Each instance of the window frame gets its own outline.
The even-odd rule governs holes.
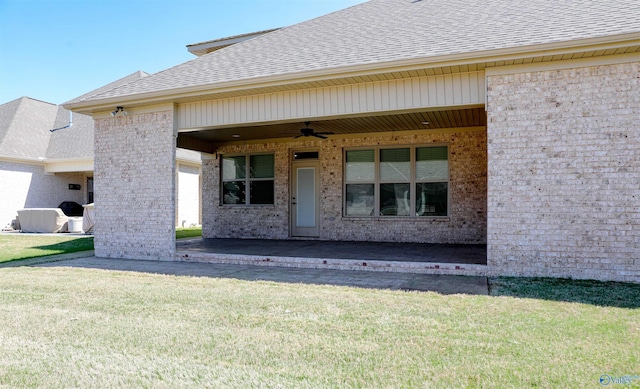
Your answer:
[[[219,205],[223,207],[273,207],[275,204],[275,164],[276,166],[275,152],[259,152],[255,153],[238,153],[220,154],[220,167],[219,171],[220,179],[220,194]],[[251,183],[260,181],[273,181],[273,202],[268,204],[253,204],[250,202],[251,196]],[[251,156],[268,155],[273,156],[273,176],[270,178],[251,178]],[[243,204],[228,204],[224,203],[224,184],[227,182],[236,182],[238,181],[244,181],[245,191],[245,199]],[[245,177],[240,179],[224,179],[224,158],[243,157],[245,158]]]
[[[382,145],[351,147],[343,149],[343,183],[342,191],[343,195],[342,208],[342,218],[351,218],[400,219],[422,220],[427,219],[449,219],[451,206],[451,149],[449,143],[432,143],[434,144],[398,145]],[[416,214],[416,186],[421,183],[447,183],[447,198],[446,215],[428,215],[420,216]],[[447,157],[447,179],[417,180],[416,176],[417,148],[446,147]],[[410,151],[410,158],[409,162],[410,168],[409,177],[409,181],[393,180],[382,180],[380,177],[380,159],[381,150],[394,149],[406,149],[407,147]],[[409,215],[380,215],[381,189],[381,184],[401,184],[408,183],[410,190],[410,210]],[[357,150],[373,150],[374,154],[374,171],[373,180],[363,181],[347,181],[347,152]],[[374,185],[374,204],[373,215],[351,215],[347,214],[347,185],[359,185],[357,184],[370,185]]]

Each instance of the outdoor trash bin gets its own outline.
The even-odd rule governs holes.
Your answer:
[[[68,222],[68,232],[75,233],[82,233],[83,231],[83,218],[81,217],[69,217]]]

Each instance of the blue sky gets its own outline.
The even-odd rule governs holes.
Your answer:
[[[139,70],[154,73],[194,58],[185,45],[229,36],[290,25],[360,3],[365,0],[103,0],[0,0],[0,104],[25,96],[57,104],[61,104],[87,92]]]

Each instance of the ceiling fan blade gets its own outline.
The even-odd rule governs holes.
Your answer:
[[[293,139],[294,139],[306,136],[307,135],[301,134],[298,135],[293,137]]]
[[[323,135],[320,133],[315,133],[313,134],[312,135],[312,136],[322,139],[327,139],[328,137],[324,135]]]

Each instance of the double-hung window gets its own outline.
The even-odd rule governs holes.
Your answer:
[[[345,216],[394,216],[399,217],[448,216],[448,195],[449,179],[448,146],[412,146],[404,147],[345,150],[345,165],[344,212]]]
[[[223,156],[221,168],[222,186],[222,196],[221,203],[224,205],[265,205],[274,204],[274,154],[254,154],[252,155],[245,155]]]

